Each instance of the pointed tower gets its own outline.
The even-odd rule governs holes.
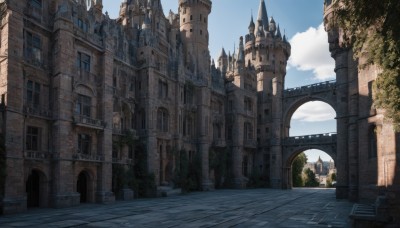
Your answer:
[[[256,32],[262,25],[262,27],[264,31],[269,31],[268,15],[267,12],[265,2],[266,1],[262,0],[260,2],[258,14],[256,28]]]

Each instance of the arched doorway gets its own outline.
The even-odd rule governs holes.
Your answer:
[[[80,193],[80,201],[81,203],[85,203],[88,202],[88,187],[89,181],[88,174],[84,171],[83,171],[79,174],[77,182],[77,192]]]
[[[43,207],[47,207],[48,205],[48,185],[47,178],[45,174],[39,170],[35,169],[33,169],[29,174],[26,183],[27,205],[28,208]]]
[[[40,175],[38,171],[36,170],[32,170],[32,171],[30,174],[26,183],[27,204],[27,207],[30,208],[39,207],[40,205]]]

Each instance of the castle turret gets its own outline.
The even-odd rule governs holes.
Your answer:
[[[181,23],[180,24],[180,29],[182,36],[183,41],[185,48],[186,56],[196,56],[196,62],[194,63],[197,67],[198,71],[209,68],[210,60],[208,45],[209,44],[208,23],[208,16],[211,12],[212,2],[209,0],[179,0],[179,11]],[[204,74],[207,72],[197,72],[196,73]]]
[[[273,17],[271,17],[269,24],[269,31],[273,34],[275,34],[276,30],[276,23]]]
[[[224,48],[222,48],[221,53],[218,59],[218,67],[222,73],[226,72],[228,65],[228,57],[226,53]]]

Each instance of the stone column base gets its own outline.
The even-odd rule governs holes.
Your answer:
[[[3,209],[2,207],[3,214],[11,214],[23,212],[27,210],[27,197],[23,196],[24,197],[10,198],[4,198],[2,203]]]
[[[96,193],[96,203],[111,203],[115,202],[115,196],[113,192],[99,191],[97,192]]]
[[[67,207],[76,206],[80,204],[80,194],[76,192],[74,192],[72,193],[58,194],[54,196],[52,202],[53,202],[52,206],[55,208],[63,208]]]

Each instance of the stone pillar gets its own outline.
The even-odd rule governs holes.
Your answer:
[[[148,173],[150,174],[154,174],[155,178],[155,183],[158,185],[160,182],[159,160],[160,158],[158,151],[157,144],[157,139],[155,135],[156,134],[152,134],[148,136],[147,141],[147,163]],[[150,116],[151,115],[148,115],[149,119],[147,120],[151,121]]]
[[[200,137],[199,141],[200,141],[199,151],[201,154],[202,179],[202,190],[207,191],[212,190],[214,187],[213,183],[210,181],[209,174],[210,170],[209,169],[209,156],[210,142],[208,136],[209,127],[210,105],[210,92],[209,88],[204,86],[204,87],[199,88],[200,104],[198,107],[198,124],[197,124],[199,132]]]
[[[349,96],[349,104],[348,108],[349,114],[348,139],[349,139],[348,143],[349,175],[349,200],[356,202],[358,199],[358,182],[359,177],[358,172],[359,163],[358,162],[359,158],[358,153],[359,150],[358,145],[358,110],[359,104],[358,81],[358,68],[352,57],[353,55],[352,51],[349,51],[348,57],[349,75],[349,86],[348,90]]]
[[[286,167],[285,165],[282,169],[282,189],[291,189],[292,187],[292,182],[291,167]]]
[[[348,105],[348,50],[340,48],[337,48],[333,54],[336,64],[335,68],[337,85],[336,89],[337,115],[337,158],[336,160],[337,174],[336,197],[339,199],[348,198],[349,185],[348,166],[349,166],[348,159],[348,124],[349,120]]]
[[[21,101],[23,101],[24,87],[23,74],[21,61],[23,56],[23,51],[21,47],[23,47],[23,17],[22,12],[7,10],[8,15],[4,15],[2,33],[8,38],[2,37],[2,50],[8,50],[8,58],[1,62],[1,71],[0,80],[2,85],[0,85],[2,92],[6,95],[5,132],[5,149],[6,163],[5,171],[6,173],[3,203],[3,213],[6,214],[21,212],[27,209],[27,201],[25,184],[26,180],[23,157],[25,133],[25,118],[22,113],[22,106]]]
[[[233,166],[232,167],[233,171],[233,175],[234,179],[233,180],[235,189],[236,188],[241,189],[246,187],[245,184],[246,184],[243,179],[242,171],[243,167],[242,168],[243,158],[243,153],[242,155],[243,148],[238,146],[234,146],[232,149]]]
[[[282,175],[282,167],[283,163],[282,158],[282,147],[281,143],[283,131],[282,128],[283,124],[282,123],[282,88],[283,84],[279,78],[275,77],[272,81],[273,96],[272,99],[272,123],[271,154],[271,188],[283,188]]]

